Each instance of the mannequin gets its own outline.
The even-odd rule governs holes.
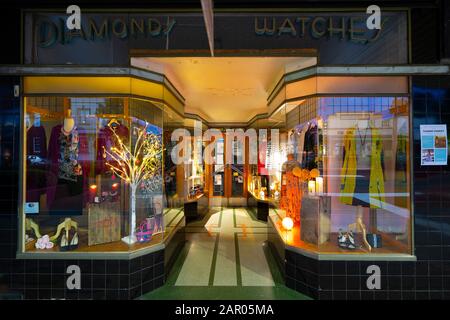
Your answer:
[[[376,233],[376,214],[375,210],[381,207],[384,202],[384,181],[383,166],[382,145],[381,136],[371,118],[366,117],[356,121],[356,126],[352,128],[347,129],[344,136],[344,157],[343,166],[341,172],[341,192],[340,201],[345,204],[355,207],[356,211],[356,217],[355,222],[348,227],[355,231],[361,232],[363,237],[362,241],[370,252],[372,248],[366,239],[367,229],[363,222],[363,212],[369,209],[371,233]]]
[[[61,223],[58,225],[56,234],[49,239],[52,241],[53,241],[57,239],[60,235],[62,230],[64,230],[66,234],[66,238],[68,238],[70,229],[73,228],[76,230],[78,230],[78,223],[70,218],[65,218],[65,220]]]
[[[348,229],[350,230],[354,230],[356,232],[360,232],[362,233],[363,241],[364,245],[365,245],[369,252],[371,252],[372,248],[368,242],[366,238],[367,230],[365,225],[362,220],[363,212],[364,208],[362,206],[358,206],[357,208],[356,219],[355,223],[348,225]]]
[[[365,129],[369,127],[370,125],[370,120],[368,119],[361,119],[363,120],[358,120],[357,125],[360,129]]]
[[[84,197],[88,197],[87,193],[83,194],[83,190],[87,190],[88,177],[89,171],[89,161],[87,161],[89,152],[89,146],[86,135],[79,133],[74,120],[71,115],[71,109],[68,109],[65,117],[61,123],[52,128],[49,144],[48,158],[50,162],[50,173],[47,178],[47,204],[51,214],[60,215],[80,215],[82,212]]]
[[[33,230],[37,238],[41,238],[41,235],[39,230],[39,226],[30,218],[26,218],[25,221],[25,230],[28,231]]]
[[[67,111],[67,115],[64,120],[63,125],[64,134],[65,133],[70,133],[73,129],[75,125],[75,121],[74,120],[71,116],[71,109],[68,109]]]
[[[371,137],[371,130],[370,132],[371,126],[368,120],[358,120],[356,128],[355,137],[357,144],[357,157],[359,162],[363,162],[364,169],[370,169]],[[361,163],[358,163],[358,168],[361,168]],[[367,159],[368,163],[362,161]]]
[[[362,164],[363,169],[367,170],[370,169],[371,161],[370,157],[372,152],[371,147],[371,132],[369,131],[371,128],[370,120],[359,120],[357,124],[357,140],[359,144],[357,147],[357,156]],[[356,207],[356,218],[355,223],[351,225],[355,231],[362,233],[363,241],[369,252],[371,252],[371,247],[366,238],[367,229],[362,220],[364,209],[364,207],[370,207],[369,199],[362,200],[364,204],[362,206],[361,204]],[[367,180],[367,185],[363,184],[364,186],[364,192],[369,193],[368,186],[369,188],[369,181]],[[366,171],[365,176],[368,179],[370,179],[370,172]],[[354,190],[357,192],[362,190]]]

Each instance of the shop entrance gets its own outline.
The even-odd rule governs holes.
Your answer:
[[[208,199],[208,209],[204,215],[200,215],[195,219],[189,219],[185,228],[187,243],[174,265],[165,286],[147,295],[150,300],[162,297],[176,299],[189,291],[193,298],[227,298],[303,299],[307,297],[287,288],[276,259],[267,244],[269,225],[248,207],[249,186],[256,163],[250,163],[250,141],[247,137],[243,141],[227,135],[227,131],[255,129],[267,125],[276,127],[276,121],[270,124],[258,120],[259,115],[267,113],[267,99],[280,77],[290,70],[307,67],[315,64],[316,58],[296,57],[232,57],[210,58],[203,57],[185,58],[132,58],[133,65],[163,73],[184,98],[186,120],[184,125],[192,135],[193,144],[204,151],[210,143],[215,143],[213,164],[207,164],[193,152],[192,161],[183,167],[185,188],[185,214],[189,217],[186,208],[199,208],[201,199]],[[206,141],[194,137],[195,122],[201,123],[202,133],[209,129],[215,129],[220,133],[214,139]]]
[[[191,258],[195,267],[202,254],[221,248],[222,239],[228,239],[219,255],[211,261],[224,257],[241,259],[240,234],[256,239],[261,232],[268,241],[268,226],[276,241],[316,254],[332,256],[353,257],[357,255],[407,255],[411,252],[410,223],[410,202],[409,117],[408,79],[403,76],[388,77],[368,75],[350,76],[333,74],[344,69],[308,68],[316,64],[315,58],[287,57],[219,57],[201,58],[146,58],[135,61],[135,66],[152,68],[168,77],[175,87],[180,89],[184,97],[185,116],[202,123],[202,132],[216,129],[219,137],[206,142],[216,144],[213,164],[205,164],[200,157],[187,165],[201,168],[184,172],[203,172],[203,179],[185,189],[190,196],[202,194],[209,201],[209,211],[191,237],[191,243],[212,246],[196,256],[187,255],[186,264]],[[237,145],[228,140],[227,129],[257,130],[257,142],[247,143],[243,164],[225,161]],[[284,261],[285,249],[281,244],[275,247],[280,261]],[[263,249],[263,242],[254,241],[250,244],[255,252]],[[254,265],[251,258],[245,266],[256,270],[259,265],[255,257]],[[250,163],[249,156],[256,153],[258,161]],[[246,216],[239,225],[239,213]],[[266,130],[266,136],[261,140],[261,130]],[[253,222],[258,222],[262,227],[254,226]],[[222,261],[215,270],[226,263]]]
[[[130,63],[134,66],[163,74],[174,88],[179,92],[183,99],[186,128],[192,132],[194,120],[201,122],[203,131],[210,129],[218,129],[223,135],[215,140],[216,146],[213,165],[205,165],[201,159],[194,159],[196,169],[185,168],[185,194],[190,202],[201,194],[208,198],[209,207],[230,207],[247,206],[248,190],[252,167],[249,161],[249,145],[240,146],[238,141],[228,141],[225,132],[229,130],[257,130],[263,127],[267,129],[276,128],[279,124],[276,116],[272,122],[262,123],[259,118],[268,116],[268,101],[270,93],[276,90],[278,82],[284,74],[316,65],[317,58],[309,53],[305,55],[305,50],[294,51],[284,56],[280,56],[280,52],[264,52],[266,56],[257,56],[248,52],[234,52],[235,56],[207,57],[203,56],[185,57],[166,57],[153,52],[151,57],[143,57],[141,52],[139,57],[132,58]],[[232,151],[234,154],[233,163],[227,163],[226,158]],[[243,162],[236,161],[242,155]],[[203,140],[203,148],[207,147]],[[189,175],[194,172],[198,175]]]

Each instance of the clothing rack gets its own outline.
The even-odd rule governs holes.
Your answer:
[[[30,114],[36,113],[40,115],[42,119],[58,119],[64,116],[64,112],[50,111],[46,109],[33,106],[27,106],[26,108],[26,112]]]
[[[302,130],[307,126],[308,126],[308,128],[315,125],[316,126],[318,126],[318,119],[316,118],[313,119],[298,125],[295,128],[296,132],[300,132]]]

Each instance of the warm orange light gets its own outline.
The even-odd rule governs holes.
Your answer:
[[[294,168],[292,172],[294,176],[299,177],[303,176],[302,175],[302,170],[301,168],[297,166],[297,167]]]
[[[319,176],[320,175],[320,171],[317,169],[312,169],[310,172],[310,176],[311,178],[315,178]]]
[[[89,187],[91,191],[96,191],[97,189],[97,185],[93,184],[94,185],[90,185]]]
[[[282,225],[284,229],[289,231],[293,229],[294,224],[293,220],[289,217],[285,217],[282,221]]]

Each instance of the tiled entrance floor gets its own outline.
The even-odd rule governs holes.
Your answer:
[[[186,233],[187,243],[177,260],[164,286],[142,296],[141,299],[272,299],[296,299],[300,300],[309,299],[308,297],[288,288],[284,285],[281,274],[270,251],[266,245],[267,224],[258,220],[245,208],[212,208],[208,214],[202,220],[191,223],[186,226]]]

